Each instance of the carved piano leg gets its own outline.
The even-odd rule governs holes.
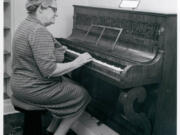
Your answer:
[[[134,104],[136,100],[139,103],[143,103],[143,102],[146,98],[146,92],[145,88],[141,87],[136,87],[138,88],[133,88],[126,93],[124,92],[121,93],[118,100],[123,106],[124,116],[125,114],[125,119],[131,123],[134,126],[138,129],[141,129],[143,131],[143,135],[150,135],[151,133],[151,126],[150,122],[146,116],[145,113],[140,112],[140,113],[135,112],[134,108]]]

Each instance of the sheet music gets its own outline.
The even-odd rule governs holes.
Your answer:
[[[140,2],[140,0],[122,0],[119,6],[121,8],[130,8],[134,9],[138,7]]]

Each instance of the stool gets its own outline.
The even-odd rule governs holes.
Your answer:
[[[23,113],[24,113],[24,120],[23,135],[42,135],[42,131],[41,114],[46,111],[45,110],[44,108],[41,108],[34,106],[28,104],[23,102],[16,98],[12,95],[11,99],[12,103],[13,104],[15,109]]]

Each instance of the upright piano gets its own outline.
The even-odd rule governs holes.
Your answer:
[[[158,90],[160,89],[163,76],[163,68],[165,65],[166,51],[166,42],[169,37],[167,36],[175,34],[169,29],[170,25],[172,28],[175,21],[176,15],[172,14],[167,14],[137,11],[101,8],[75,5],[74,7],[73,26],[72,34],[67,38],[57,38],[57,41],[69,48],[65,55],[66,61],[70,61],[76,58],[80,54],[84,52],[88,52],[93,56],[93,61],[78,69],[73,72],[71,77],[85,87],[93,98],[87,109],[91,114],[99,118],[102,123],[105,123],[122,135],[149,135],[153,133],[158,95]]]

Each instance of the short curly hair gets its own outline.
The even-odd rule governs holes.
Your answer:
[[[32,14],[36,12],[37,8],[41,5],[42,8],[46,8],[51,5],[51,4],[53,0],[27,0],[26,5],[26,9],[29,14]]]

